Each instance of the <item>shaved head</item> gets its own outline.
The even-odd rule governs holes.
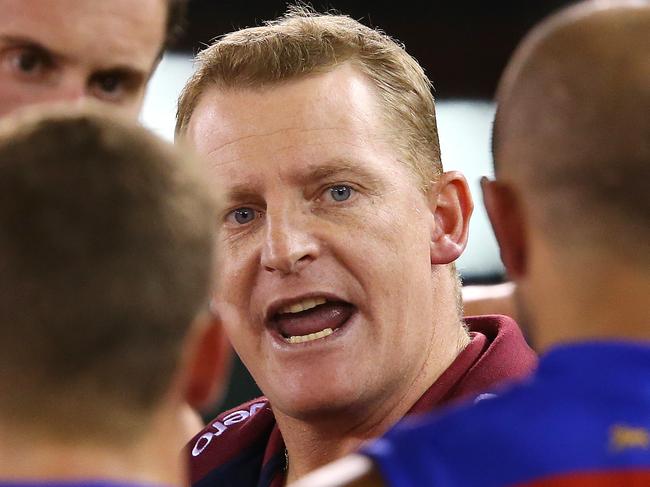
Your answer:
[[[609,247],[627,245],[640,250],[629,254],[648,260],[647,243],[650,239],[650,201],[648,186],[650,171],[650,1],[611,1],[601,0],[583,3],[564,11],[543,23],[530,34],[516,52],[501,81],[497,96],[499,108],[495,123],[494,142],[495,165],[498,178],[516,185],[524,197],[523,205],[532,220],[551,238],[559,239],[563,243]]]

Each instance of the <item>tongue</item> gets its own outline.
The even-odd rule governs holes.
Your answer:
[[[325,303],[309,310],[304,311],[297,313],[289,313],[277,315],[274,321],[277,323],[280,333],[286,337],[293,336],[300,336],[318,332],[327,328],[335,329],[339,327],[349,319],[353,312],[353,307],[345,303]]]

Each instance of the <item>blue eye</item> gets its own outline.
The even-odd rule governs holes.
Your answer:
[[[245,224],[249,223],[254,220],[256,216],[256,212],[254,209],[246,207],[236,209],[230,214],[235,220],[238,224]]]
[[[342,185],[337,185],[329,188],[330,193],[333,199],[340,202],[347,200],[351,197],[352,192],[352,188],[348,186]]]

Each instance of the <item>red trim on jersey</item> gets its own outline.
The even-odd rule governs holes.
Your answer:
[[[646,487],[650,486],[650,471],[646,470],[625,470],[621,471],[593,472],[576,473],[557,475],[536,481],[519,484],[519,487],[616,487],[620,486],[629,487]]]

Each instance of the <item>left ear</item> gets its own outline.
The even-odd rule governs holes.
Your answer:
[[[444,172],[437,182],[430,188],[428,196],[430,209],[434,217],[434,224],[431,234],[430,252],[431,264],[447,264],[456,260],[463,252],[467,243],[469,222],[474,206],[468,185],[464,176],[458,171]]]
[[[188,359],[184,392],[185,400],[191,407],[199,410],[212,406],[218,400],[230,370],[232,352],[229,342],[226,337],[219,319],[212,313],[207,313],[194,323],[194,335],[189,341]]]

